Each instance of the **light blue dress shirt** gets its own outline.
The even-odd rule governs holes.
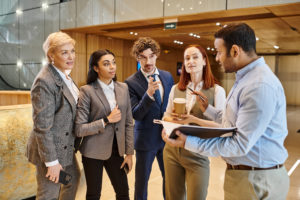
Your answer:
[[[254,167],[268,168],[278,164],[283,164],[288,157],[288,153],[284,146],[284,141],[287,135],[286,106],[285,94],[282,85],[278,79],[266,64],[263,56],[236,72],[236,80],[226,100],[226,107],[224,111],[216,111],[213,107],[209,106],[205,114],[218,122],[222,119],[222,127],[237,127],[237,133],[230,137],[222,137],[207,139],[201,139],[197,137],[188,136],[185,144],[185,148],[191,151],[207,156],[221,156],[228,163],[232,165],[246,165]]]

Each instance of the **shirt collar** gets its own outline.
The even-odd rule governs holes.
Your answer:
[[[101,87],[104,89],[114,90],[114,82],[112,79],[111,83],[107,85],[107,84],[102,81],[98,78],[99,79],[97,79]]]
[[[155,75],[153,74],[158,75],[159,75],[159,72],[157,68],[155,67],[154,73],[152,74],[144,72],[142,68],[141,69],[142,74],[147,78],[145,79],[147,79],[149,75]]]
[[[261,57],[252,62],[247,65],[241,69],[236,72],[236,81],[239,81],[241,78],[255,67],[262,64],[265,64],[265,61],[263,57]]]
[[[65,70],[66,74],[64,73],[56,67],[57,66],[52,65],[56,70],[59,74],[63,80],[67,80],[70,81],[71,79],[69,76],[69,75],[71,71],[72,70]],[[68,79],[67,77],[68,75]]]

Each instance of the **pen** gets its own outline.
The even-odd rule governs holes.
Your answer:
[[[195,91],[189,87],[188,88],[189,90],[193,92],[193,94],[194,94],[201,98],[201,100],[206,101],[201,95],[195,93]]]

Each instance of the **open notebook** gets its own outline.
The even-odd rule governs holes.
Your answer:
[[[162,124],[164,128],[167,135],[171,138],[175,139],[177,136],[175,133],[176,129],[187,135],[196,136],[204,139],[208,138],[219,137],[223,137],[232,136],[232,134],[236,132],[237,128],[236,127],[224,128],[204,127],[192,125],[185,125],[159,120],[154,119],[154,123],[158,124]]]

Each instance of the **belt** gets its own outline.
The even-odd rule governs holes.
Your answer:
[[[278,169],[280,168],[284,165],[282,164],[277,165],[270,167],[266,168],[262,168],[254,167],[243,165],[231,165],[227,163],[226,162],[227,166],[227,169],[234,170],[263,170]]]

